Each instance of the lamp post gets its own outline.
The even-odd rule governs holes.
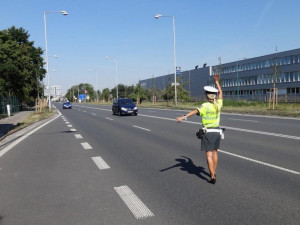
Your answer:
[[[46,14],[49,13],[60,13],[64,15],[68,15],[69,14],[65,11],[44,11],[44,22],[45,36],[45,40],[46,56],[46,73],[47,79],[48,93],[48,97],[49,111],[51,111],[51,107],[50,90],[50,82],[48,70],[49,69],[48,60],[48,54],[47,37],[47,33],[46,18]]]
[[[96,72],[96,92],[97,104],[98,102],[98,72]],[[89,72],[93,72],[94,71],[90,69]]]
[[[116,57],[112,57],[106,56],[105,58],[106,60],[110,59],[114,59],[115,61],[115,65],[116,69],[115,67],[116,75],[116,90],[117,100],[118,98],[118,82],[117,67],[117,58]]]
[[[175,101],[175,106],[177,106],[177,89],[176,85],[177,87],[176,74],[176,56],[175,39],[175,21],[174,16],[167,16],[158,14],[156,15],[155,16],[156,20],[157,19],[161,17],[167,17],[172,18],[173,24],[173,47],[174,63],[174,77],[175,93],[175,98],[174,103]]]

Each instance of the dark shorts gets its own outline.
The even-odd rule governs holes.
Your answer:
[[[201,151],[211,151],[219,149],[221,137],[220,132],[209,132],[205,133],[201,142]]]

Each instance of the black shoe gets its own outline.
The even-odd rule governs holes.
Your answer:
[[[208,180],[209,183],[214,184],[216,183],[216,178],[211,178],[213,179]]]

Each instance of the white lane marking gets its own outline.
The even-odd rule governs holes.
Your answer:
[[[114,120],[110,118],[108,118],[110,117],[105,117],[105,119],[110,120]]]
[[[287,138],[291,139],[300,140],[300,137],[298,136],[285,135],[283,134],[278,133],[274,133],[259,131],[247,129],[238,128],[225,126],[221,126],[221,127],[232,130],[240,131],[244,132],[260,134],[265,135],[279,137]],[[166,118],[154,116],[145,115],[141,114],[138,115],[141,116],[160,119],[166,120],[175,121],[177,120],[170,118]],[[182,121],[183,123],[187,123],[201,125],[201,123],[200,122],[186,121]]]
[[[72,132],[76,132],[77,130],[73,128],[69,130]]]
[[[111,167],[99,156],[97,157],[92,157],[92,159],[101,171],[103,169],[108,169]]]
[[[59,115],[45,123],[38,127],[32,130],[12,143],[0,151],[0,157],[4,156],[3,155],[14,147],[22,141],[28,137],[32,134],[40,129],[53,121],[62,115],[59,110],[57,110],[59,114]]]
[[[257,160],[249,158],[236,154],[224,151],[219,149],[218,152],[219,152],[229,155],[239,158],[249,161],[253,162],[266,166],[281,170],[287,172],[292,173],[298,175],[300,175],[300,172],[296,171],[281,167],[271,164]]]
[[[82,111],[86,113],[88,111]]]
[[[136,218],[137,219],[141,219],[154,216],[154,215],[147,207],[132,191],[128,186],[124,185],[125,186],[115,187],[114,188],[115,190],[120,197],[130,210]]]
[[[83,137],[79,134],[74,134],[75,138],[78,139],[82,139]]]
[[[227,129],[251,133],[255,133],[260,134],[271,136],[286,138],[300,140],[300,138],[299,136],[295,136],[280,134],[266,132],[251,130],[238,128],[222,126],[223,127]],[[141,116],[152,118],[167,120],[172,121],[176,121],[176,119],[172,118],[168,118],[155,116],[140,114],[138,115]],[[199,122],[187,121],[183,121],[181,122],[194,124],[201,125],[201,123]],[[292,118],[291,118],[271,117],[270,118],[287,119],[291,119],[300,120],[300,119]],[[86,107],[87,108],[91,108],[106,111],[111,111],[111,110],[95,108],[91,107]],[[160,110],[168,110],[166,109],[157,109]],[[267,116],[263,116],[268,118],[270,117]],[[84,107],[85,106],[78,106],[80,107]],[[226,114],[225,112],[224,114]],[[232,115],[231,113],[230,115]]]
[[[69,122],[67,121],[64,123],[69,124]]]
[[[252,122],[257,123],[260,121],[252,120],[241,119],[227,118],[230,120],[243,121],[248,122]]]
[[[82,145],[82,146],[85,150],[94,149],[88,144],[90,143],[84,142],[80,144]]]
[[[133,125],[132,124],[133,127],[144,130],[148,131],[152,131],[151,130],[141,127]]]
[[[72,125],[67,125],[68,127],[72,127]]]
[[[90,113],[95,116],[97,115],[94,113]]]

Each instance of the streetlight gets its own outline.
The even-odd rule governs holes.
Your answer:
[[[117,58],[116,57],[112,57],[106,56],[105,58],[106,60],[110,59],[114,59],[115,60],[115,64],[116,70],[115,68],[116,72],[116,88],[117,100],[118,98],[118,81],[117,77],[118,79],[117,70]]]
[[[96,72],[96,90],[97,104],[98,102],[98,72]],[[90,69],[89,72],[93,72],[94,71]]]
[[[48,54],[47,37],[47,33],[46,18],[46,14],[49,13],[60,13],[66,16],[67,15],[69,14],[67,12],[63,10],[64,11],[44,11],[44,21],[45,35],[45,39],[46,55],[46,71],[47,79],[48,93],[49,109],[49,111],[51,111],[51,107],[50,90],[50,83],[48,71],[49,67],[48,62]]]
[[[173,47],[174,63],[174,77],[175,93],[175,106],[177,106],[177,89],[176,85],[177,87],[176,74],[176,56],[175,39],[175,21],[174,16],[168,16],[157,14],[158,15],[153,16],[157,19],[161,17],[167,17],[172,18],[173,24]]]

